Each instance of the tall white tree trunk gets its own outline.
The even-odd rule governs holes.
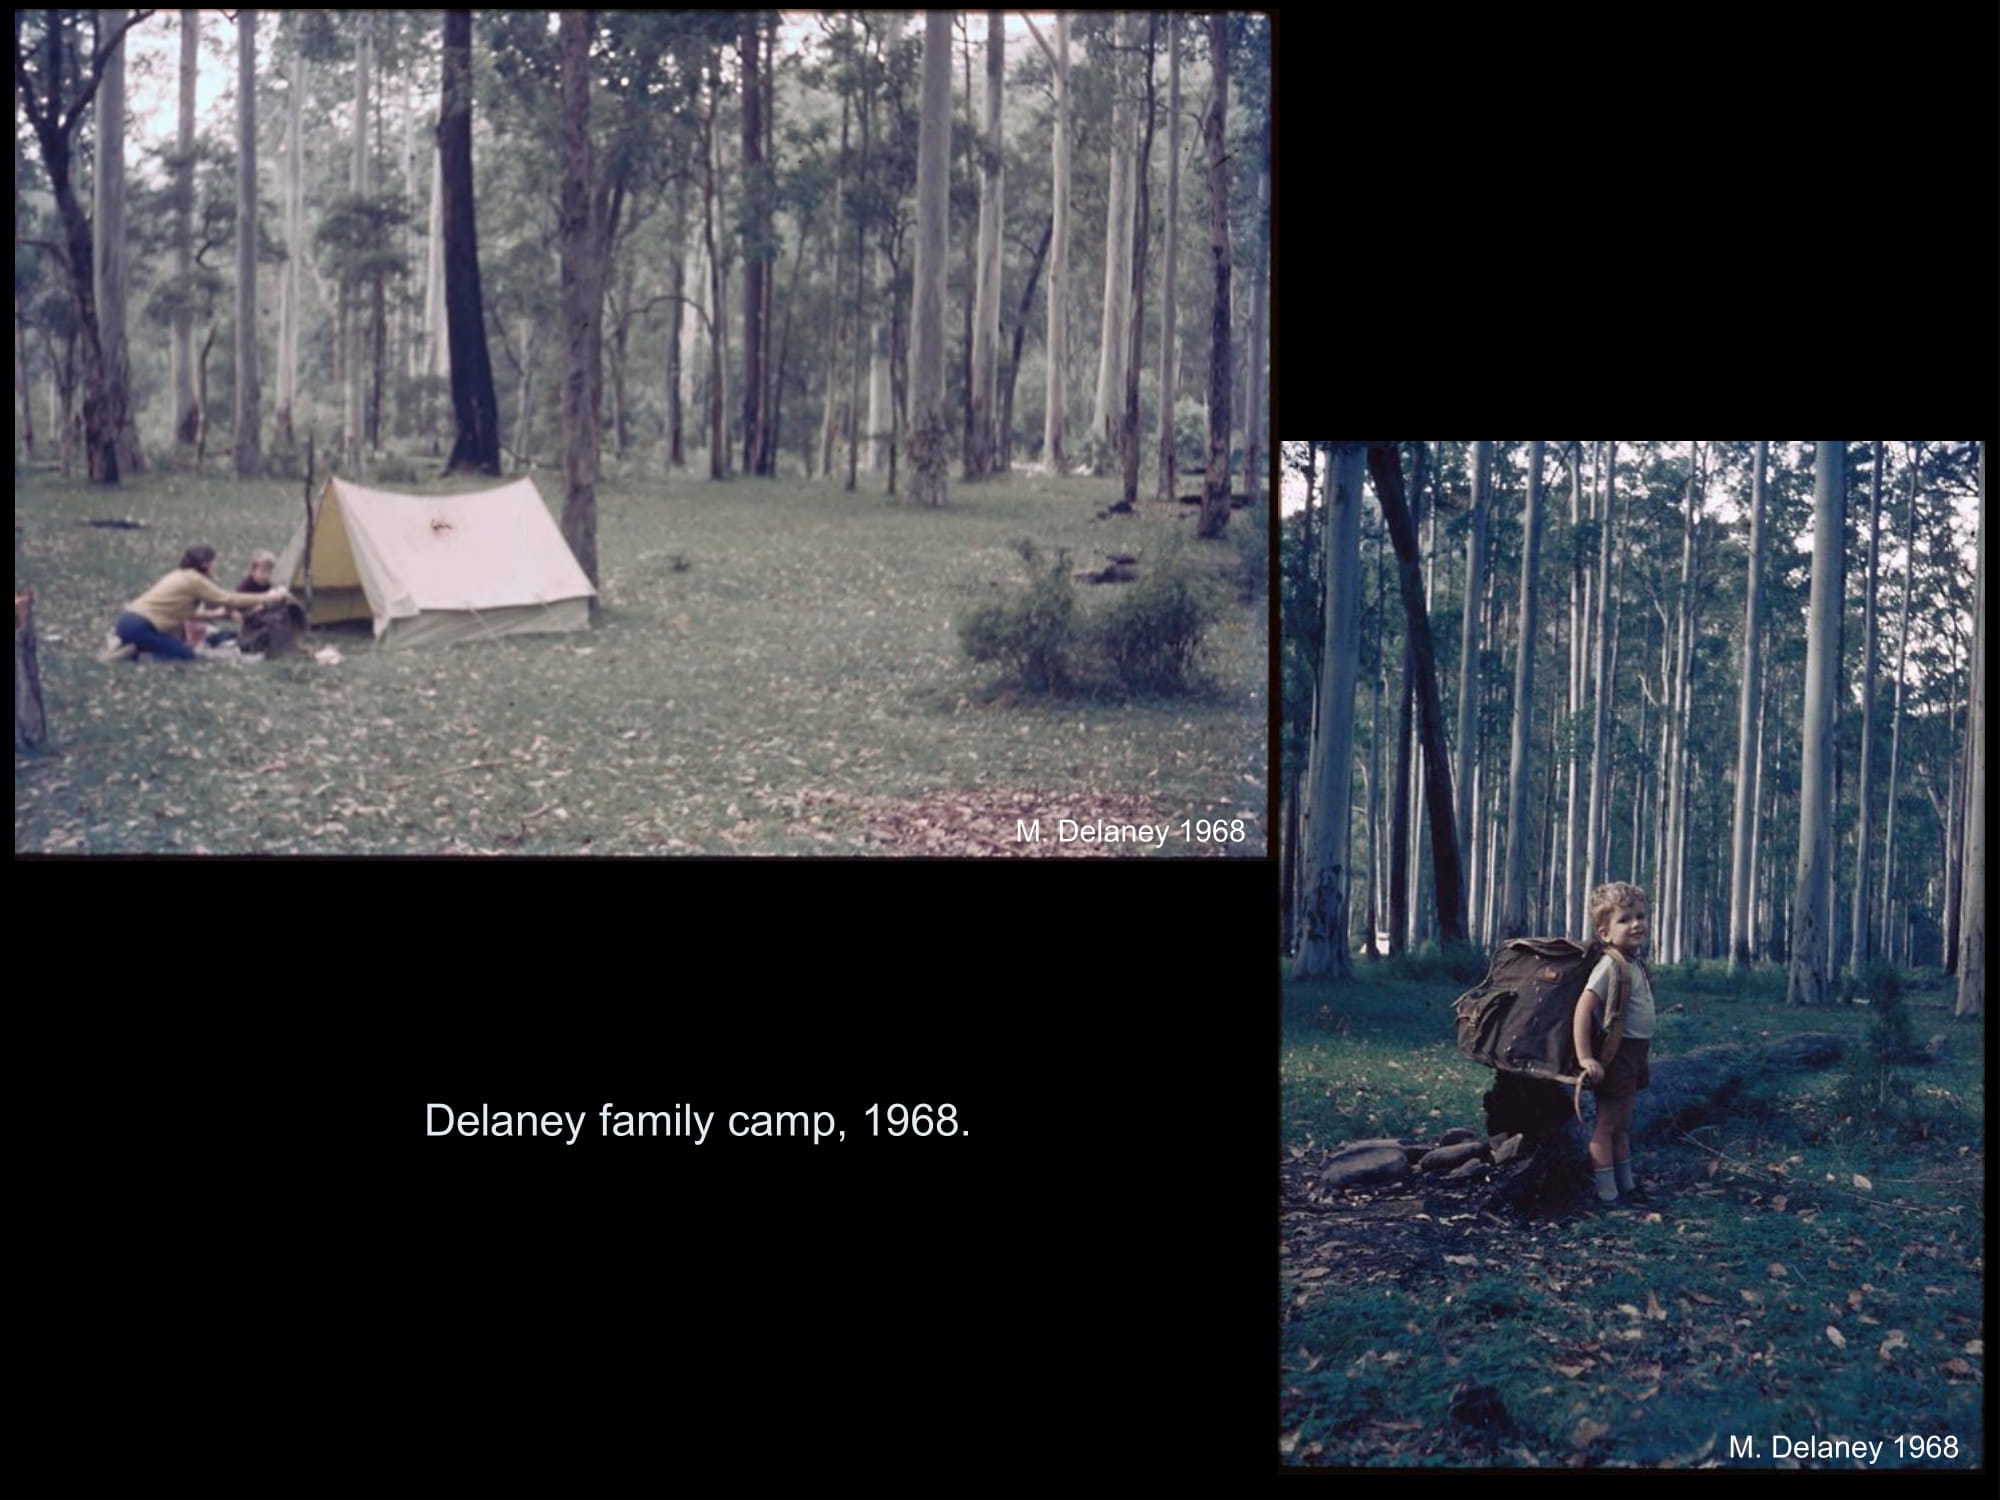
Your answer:
[[[891,353],[893,312],[885,295],[874,298],[879,311],[872,325],[868,413],[868,439],[865,466],[870,472],[887,471],[894,418],[892,408]],[[886,252],[878,246],[876,250],[875,287],[885,291],[891,284]]]
[[[1519,936],[1527,932],[1528,854],[1527,800],[1530,769],[1528,736],[1533,714],[1533,669],[1537,635],[1538,571],[1542,524],[1542,475],[1545,441],[1531,441],[1524,538],[1513,733],[1510,756],[1507,861],[1499,934],[1503,937]]]
[[[1883,446],[1879,440],[1874,443],[1864,615],[1865,623],[1861,757],[1858,798],[1856,875],[1852,895],[1849,971],[1857,979],[1869,953],[1870,915],[1870,833],[1873,769],[1872,740],[1878,644],[1876,615],[1877,563],[1879,549]]]
[[[1909,443],[1910,493],[1905,529],[1905,573],[1900,610],[1897,673],[1892,720],[1891,759],[1889,765],[1880,922],[1878,948],[1885,958],[1891,958],[1891,914],[1895,868],[1895,832],[1900,742],[1916,534],[1915,515],[1920,443]]]
[[[1066,471],[1066,314],[1068,293],[1067,254],[1069,235],[1069,184],[1068,50],[1069,24],[1067,15],[1059,12],[1056,19],[1055,75],[1056,79],[1056,124],[1053,133],[1053,249],[1047,300],[1047,371],[1045,413],[1044,462],[1054,475]]]
[[[196,91],[199,51],[199,10],[180,11],[181,38],[178,128],[174,174],[181,189],[175,215],[173,266],[176,278],[185,289],[193,272],[192,225]],[[172,322],[172,366],[175,397],[175,442],[184,447],[194,447],[200,425],[193,337],[194,309],[185,293],[177,300]]]
[[[1157,498],[1164,503],[1175,500],[1176,325],[1178,320],[1177,279],[1180,145],[1180,25],[1177,14],[1169,12],[1164,16],[1169,38],[1169,155],[1161,307],[1162,346],[1158,396],[1160,425]],[[1373,932],[1368,937],[1372,950]]]
[[[1125,52],[1135,45],[1134,15],[1126,12],[1119,20],[1117,34],[1120,55],[1112,70],[1114,92],[1111,131],[1111,171],[1107,205],[1105,249],[1105,282],[1101,324],[1099,368],[1093,406],[1092,431],[1099,443],[1100,462],[1093,465],[1093,472],[1103,472],[1103,462],[1120,451],[1128,340],[1133,206],[1133,120]]]
[[[1615,519],[1615,440],[1605,440],[1604,505],[1599,531],[1598,615],[1593,634],[1597,657],[1594,688],[1594,719],[1586,853],[1589,873],[1578,893],[1580,904],[1570,915],[1570,931],[1579,934],[1585,933],[1587,892],[1606,880],[1609,810],[1606,799],[1606,781],[1609,770],[1609,706],[1613,691],[1610,630],[1611,573]],[[1635,837],[1634,864],[1638,861]]]
[[[1955,1016],[1983,1015],[1983,939],[1984,764],[1983,745],[1984,703],[1984,515],[1986,442],[1980,442],[1980,515],[1976,558],[1975,655],[1971,703],[1971,772],[1967,815]]]
[[[1814,497],[1814,537],[1802,749],[1801,811],[1798,867],[1789,950],[1788,1002],[1795,1004],[1823,1004],[1831,998],[1832,936],[1826,929],[1832,861],[1832,732],[1840,607],[1840,561],[1845,491],[1845,443],[1821,441],[1816,446]]]
[[[1270,179],[1267,121],[1266,130],[1258,135],[1261,164],[1258,183],[1257,213],[1252,234],[1254,260],[1251,328],[1242,363],[1246,382],[1246,417],[1244,437],[1244,491],[1254,506],[1264,493],[1263,454],[1267,451],[1263,432],[1264,418],[1263,392],[1266,362],[1265,349],[1268,300],[1268,223]]]
[[[1000,233],[1003,215],[1003,186],[1001,126],[1001,97],[1004,74],[1004,11],[989,11],[987,25],[985,135],[981,145],[981,195],[978,228],[978,277],[972,352],[972,403],[971,444],[962,460],[967,479],[982,478],[996,469],[998,361],[1000,302]]]
[[[909,495],[916,504],[928,507],[943,505],[947,494],[947,430],[944,407],[944,283],[946,275],[952,12],[926,12],[918,167],[917,237],[911,326],[912,330],[908,391],[910,476]]]
[[[257,348],[256,248],[258,216],[255,107],[256,73],[256,11],[247,9],[238,12],[239,35],[237,204],[236,391],[235,468],[238,479],[257,479],[262,475]]]
[[[1477,756],[1476,738],[1480,600],[1484,586],[1485,546],[1488,521],[1493,444],[1489,441],[1475,441],[1470,523],[1467,533],[1467,567],[1461,625],[1461,651],[1454,784],[1461,792],[1456,809],[1456,837],[1475,885],[1481,871],[1472,839],[1475,805],[1470,795]],[[1470,894],[1476,911],[1476,891]]]
[[[1751,961],[1750,943],[1752,872],[1751,861],[1755,738],[1759,713],[1762,583],[1766,467],[1768,459],[1768,441],[1756,443],[1752,493],[1750,554],[1747,572],[1744,648],[1739,689],[1739,739],[1736,772],[1730,910],[1729,961],[1732,972],[1743,973]]]
[[[343,279],[343,304],[345,311],[345,368],[343,434],[344,462],[351,475],[363,473],[362,405],[362,371],[367,340],[360,285],[350,277]],[[369,112],[372,15],[363,11],[359,16],[359,33],[356,45],[355,123],[350,170],[350,191],[357,199],[370,193],[367,130]]]
[[[449,376],[449,342],[446,336],[444,286],[442,166],[440,152],[434,147],[432,154],[433,168],[430,201],[424,327],[426,338],[426,356],[422,373],[441,379]]]
[[[1348,977],[1351,971],[1347,942],[1351,821],[1354,703],[1359,657],[1359,537],[1365,452],[1359,443],[1349,443],[1336,449],[1327,497],[1327,588],[1320,688],[1316,696],[1313,750],[1304,834],[1306,856],[1301,869],[1304,922],[1292,969],[1293,978]]]
[[[278,442],[288,447],[293,443],[300,311],[299,285],[301,260],[305,254],[303,212],[302,118],[308,66],[295,30],[287,63],[288,81],[284,223],[287,256],[280,270],[279,336],[275,424]]]

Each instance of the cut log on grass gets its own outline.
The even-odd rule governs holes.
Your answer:
[[[40,748],[46,740],[46,726],[37,659],[32,614],[33,594],[31,588],[16,590],[16,750],[32,751]]]
[[[1803,1033],[1766,1044],[1716,1044],[1650,1063],[1650,1086],[1637,1095],[1631,1129],[1633,1140],[1665,1135],[1725,1114],[1747,1085],[1773,1071],[1822,1070],[1838,1061],[1846,1044],[1838,1037],[1822,1033]],[[1561,1206],[1584,1198],[1590,1186],[1587,1152],[1592,1106],[1586,1106],[1584,1125],[1572,1116],[1572,1092],[1564,1085],[1500,1073],[1484,1097],[1489,1135],[1520,1132],[1525,1138],[1517,1161],[1498,1180],[1484,1207],[1519,1210],[1530,1205]]]

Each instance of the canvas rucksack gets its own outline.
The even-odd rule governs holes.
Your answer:
[[[1586,946],[1565,938],[1515,938],[1502,942],[1482,983],[1461,995],[1454,1005],[1458,1045],[1466,1055],[1497,1070],[1575,1086],[1573,1107],[1579,1117],[1583,1074],[1574,1048],[1572,1026],[1575,1008],[1599,959],[1611,953],[1617,980],[1595,1047],[1595,1059],[1608,1068],[1622,1040],[1631,981],[1625,957],[1596,939]]]

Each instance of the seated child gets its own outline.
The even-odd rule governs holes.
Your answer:
[[[185,626],[203,603],[248,610],[266,602],[268,595],[224,591],[213,579],[216,549],[200,544],[184,551],[178,568],[161,578],[146,592],[126,606],[117,619],[101,658],[108,661],[150,652],[174,660],[194,660],[195,653],[187,643]],[[282,589],[272,589],[270,595],[289,597]]]

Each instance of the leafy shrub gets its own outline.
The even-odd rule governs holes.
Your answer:
[[[1071,663],[1078,647],[1074,592],[1067,551],[1059,550],[1046,570],[1039,567],[1040,552],[1025,538],[1015,548],[1033,574],[1027,587],[976,608],[959,623],[962,648],[973,661],[1000,663],[1024,688],[1039,692],[1063,690],[1072,680]]]
[[[1204,634],[1215,618],[1215,607],[1175,559],[1123,592],[1096,621],[1093,637],[1120,681],[1133,690],[1180,694],[1193,686],[1202,651]]]

